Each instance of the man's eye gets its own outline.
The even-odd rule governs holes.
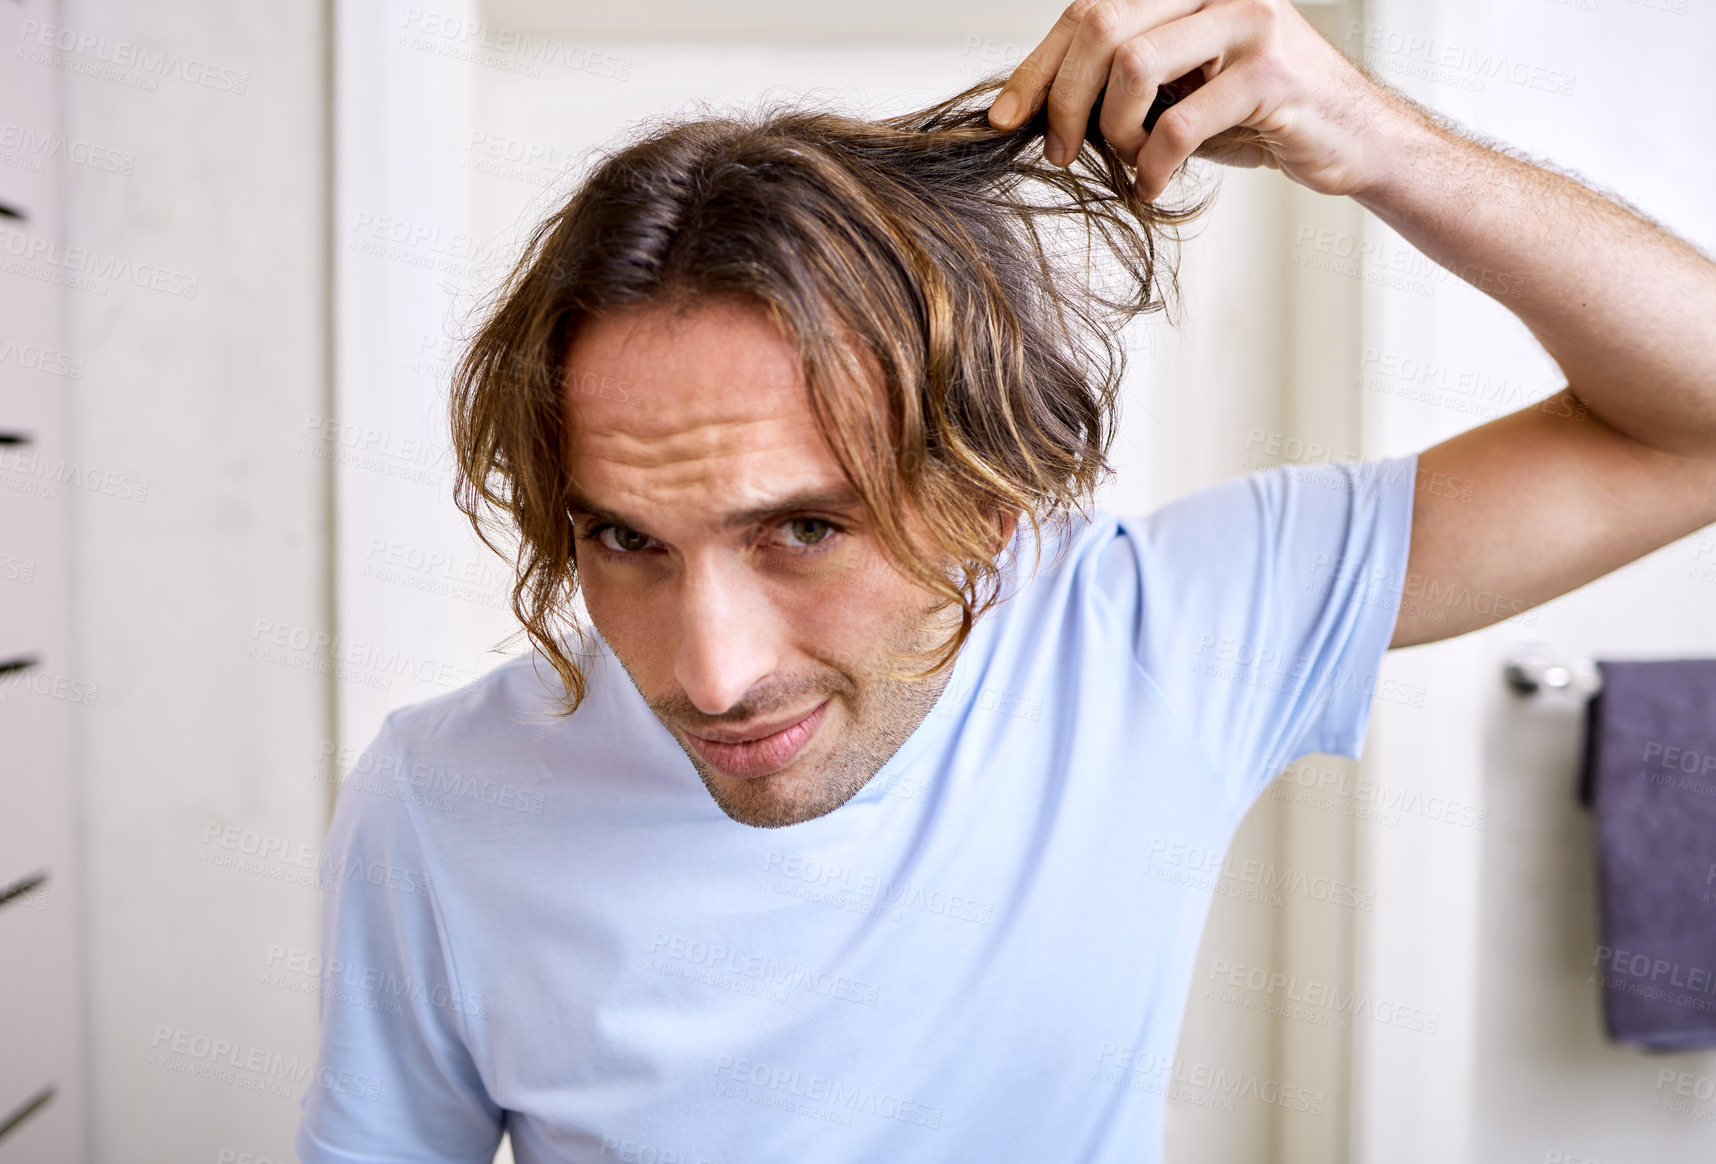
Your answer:
[[[647,548],[651,541],[650,536],[625,528],[606,524],[597,531],[597,535],[603,545],[610,550],[621,553],[634,553]]]
[[[814,545],[823,541],[835,530],[829,522],[813,518],[794,518],[782,524],[789,536],[789,544],[804,546]]]

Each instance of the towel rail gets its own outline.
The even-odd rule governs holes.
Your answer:
[[[1589,697],[1600,692],[1602,684],[1600,672],[1592,659],[1583,657],[1571,660],[1559,658],[1545,646],[1533,645],[1519,648],[1505,660],[1503,676],[1510,689],[1522,695],[1534,695],[1545,690],[1565,690]]]

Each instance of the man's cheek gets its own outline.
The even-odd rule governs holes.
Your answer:
[[[659,608],[660,604],[640,595],[639,588],[622,577],[616,577],[598,563],[580,573],[579,588],[591,626],[641,685],[662,670],[661,659],[667,658],[666,673],[671,676],[671,653],[675,645],[669,638],[670,631],[678,625],[674,613]]]
[[[931,596],[885,565],[866,560],[804,580],[804,584],[783,595],[781,615],[790,636],[801,652],[824,658],[859,661],[880,659],[888,649],[915,637],[914,630],[927,622]]]

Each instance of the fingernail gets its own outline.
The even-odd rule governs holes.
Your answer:
[[[1058,165],[1062,164],[1060,160],[1062,149],[1062,144],[1058,135],[1050,130],[1046,135],[1045,148],[1045,157],[1051,164]]]
[[[1019,101],[1016,95],[1011,92],[1005,92],[995,101],[990,110],[991,123],[1000,128],[1010,128],[1018,111]]]

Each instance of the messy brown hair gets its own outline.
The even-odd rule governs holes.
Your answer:
[[[1046,162],[1038,145],[1048,127],[1044,111],[1010,132],[990,128],[985,110],[1000,81],[988,80],[928,109],[875,122],[800,106],[657,125],[597,161],[563,206],[537,227],[455,371],[451,399],[456,501],[489,547],[516,558],[513,612],[563,682],[566,715],[583,701],[587,680],[558,633],[565,626],[591,647],[571,611],[577,590],[565,362],[573,337],[587,319],[639,305],[738,299],[764,307],[798,343],[814,417],[893,566],[961,612],[958,626],[921,675],[947,667],[1000,591],[998,517],[1018,513],[1041,539],[1043,527],[1084,510],[1106,474],[1126,353],[1116,331],[1132,316],[1160,309],[1173,290],[1172,243],[1208,200],[1175,207],[1138,198],[1127,163],[1092,127],[1075,162],[1064,170]],[[936,544],[922,548],[907,537],[906,513],[918,513]]]

